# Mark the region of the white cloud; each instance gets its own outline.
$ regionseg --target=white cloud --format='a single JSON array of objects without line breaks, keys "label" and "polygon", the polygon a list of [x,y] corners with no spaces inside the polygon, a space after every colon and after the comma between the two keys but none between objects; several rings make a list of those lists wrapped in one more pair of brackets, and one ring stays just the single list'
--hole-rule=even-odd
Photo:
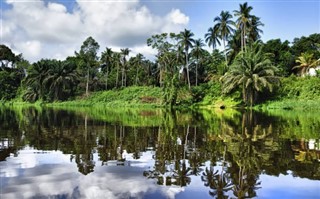
[{"label": "white cloud", "polygon": [[[106,46],[116,48],[114,49],[129,47],[133,54],[139,53],[139,50],[150,54],[151,50],[147,48],[146,43],[147,38],[154,34],[158,34],[164,32],[180,32],[188,23],[190,18],[177,9],[175,9],[163,16],[155,15],[145,6],[137,0],[129,1],[89,1],[77,0],[71,4],[75,5],[71,9],[62,4],[50,2],[45,3],[43,0],[21,1],[8,0],[5,2],[11,6],[3,12],[1,39],[2,43],[9,44],[9,47],[16,51],[23,53],[24,57],[31,61],[36,61],[42,58],[52,58],[63,59],[67,56],[74,54],[74,51],[78,51],[83,41],[90,36],[97,40],[100,45],[100,50],[104,50]],[[151,55],[144,55],[148,57]]]},{"label": "white cloud", "polygon": [[35,40],[31,40],[33,41],[20,42],[15,45],[17,49],[19,49],[20,52],[23,52],[24,56],[27,57],[36,57],[40,56],[41,50],[41,45],[40,41]]},{"label": "white cloud", "polygon": [[169,16],[169,20],[172,20],[174,24],[179,24],[183,25],[188,23],[189,21],[189,17],[185,15],[182,13],[181,12],[179,9],[176,9],[172,10],[168,16]]}]

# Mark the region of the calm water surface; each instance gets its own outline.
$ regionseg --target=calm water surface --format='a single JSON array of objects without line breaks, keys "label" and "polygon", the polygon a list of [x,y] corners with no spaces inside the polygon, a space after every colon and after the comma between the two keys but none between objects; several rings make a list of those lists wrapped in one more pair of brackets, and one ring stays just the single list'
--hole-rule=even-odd
[{"label": "calm water surface", "polygon": [[283,111],[268,113],[261,113],[249,111],[223,110],[194,112],[180,111],[125,109],[79,109],[59,110],[35,108],[0,107],[0,199],[45,198],[111,198],[179,198],[183,199],[190,198],[320,198],[320,113]]}]

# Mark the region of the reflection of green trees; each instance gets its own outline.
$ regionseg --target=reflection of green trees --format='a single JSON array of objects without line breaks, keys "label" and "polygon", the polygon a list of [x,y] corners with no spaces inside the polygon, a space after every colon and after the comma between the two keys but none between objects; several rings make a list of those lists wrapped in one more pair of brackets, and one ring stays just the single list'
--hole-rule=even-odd
[{"label": "reflection of green trees", "polygon": [[[10,149],[0,150],[0,156],[2,160],[22,147],[28,145],[40,150],[59,150],[66,154],[72,154],[71,160],[78,164],[79,172],[86,174],[92,172],[97,162],[93,157],[96,152],[102,165],[108,165],[109,161],[125,161],[123,151],[132,154],[133,158],[139,159],[143,151],[154,150],[155,166],[143,173],[146,177],[155,179],[159,185],[188,186],[195,177],[202,179],[213,197],[221,198],[230,196],[239,198],[256,196],[256,189],[260,187],[259,176],[262,172],[271,175],[278,176],[290,170],[294,176],[305,177],[311,179],[320,179],[319,146],[319,137],[315,132],[318,128],[319,121],[311,113],[305,117],[315,125],[299,135],[283,131],[289,131],[296,126],[300,130],[306,129],[307,122],[302,114],[294,116],[264,114],[251,111],[240,112],[236,111],[225,112],[221,110],[217,112],[204,111],[200,112],[194,112],[170,110],[127,110],[118,114],[117,110],[94,110],[90,111],[60,110],[27,107],[23,108],[2,108],[0,110],[0,142],[6,139],[12,141],[13,145]],[[311,141],[315,147],[309,148]],[[210,166],[205,168],[209,161]]]},{"label": "reflection of green trees", "polygon": [[210,188],[209,194],[213,197],[220,198],[228,198],[228,195],[227,197],[226,192],[230,191],[232,188],[232,183],[230,179],[230,177],[228,173],[223,174],[219,174],[219,172],[218,170],[214,171],[213,167],[210,167],[210,169],[206,168],[204,173],[203,171],[203,173],[201,178],[204,183],[205,186]]}]

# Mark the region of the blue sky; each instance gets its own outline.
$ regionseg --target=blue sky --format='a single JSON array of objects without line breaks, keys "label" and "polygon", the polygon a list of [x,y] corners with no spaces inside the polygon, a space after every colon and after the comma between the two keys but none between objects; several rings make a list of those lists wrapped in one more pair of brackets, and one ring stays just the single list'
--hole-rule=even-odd
[{"label": "blue sky", "polygon": [[[178,32],[186,28],[194,32],[196,38],[202,38],[209,27],[213,26],[213,18],[219,15],[222,10],[232,12],[239,8],[239,4],[246,1],[188,0],[165,1],[155,0],[85,0],[6,0],[1,2],[1,42],[9,46],[17,53],[23,53],[24,57],[32,61],[36,61],[42,58],[52,58],[63,59],[67,56],[73,55],[74,51],[78,51],[85,38],[92,36],[99,42],[101,51],[107,46],[116,51],[125,47],[130,47],[132,55],[140,52],[149,57],[155,52],[146,46],[146,39],[153,34],[164,32]],[[287,0],[257,0],[246,2],[253,7],[252,14],[260,17],[265,26],[261,28],[263,32],[262,41],[279,38],[283,41],[287,40],[292,41],[295,37],[307,36],[314,33],[320,33],[320,0],[303,0],[299,1]]]}]

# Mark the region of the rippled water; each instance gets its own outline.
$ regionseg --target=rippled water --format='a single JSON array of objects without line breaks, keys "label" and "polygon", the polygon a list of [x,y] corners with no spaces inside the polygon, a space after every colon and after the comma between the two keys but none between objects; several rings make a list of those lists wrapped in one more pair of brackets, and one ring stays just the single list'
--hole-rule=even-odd
[{"label": "rippled water", "polygon": [[320,198],[320,118],[317,113],[284,111],[278,112],[260,113],[249,111],[244,112],[232,110],[202,111],[198,112],[180,111],[125,109],[92,109],[60,110],[37,108],[23,108],[1,107],[0,115],[0,198],[147,198],[293,198]]}]

